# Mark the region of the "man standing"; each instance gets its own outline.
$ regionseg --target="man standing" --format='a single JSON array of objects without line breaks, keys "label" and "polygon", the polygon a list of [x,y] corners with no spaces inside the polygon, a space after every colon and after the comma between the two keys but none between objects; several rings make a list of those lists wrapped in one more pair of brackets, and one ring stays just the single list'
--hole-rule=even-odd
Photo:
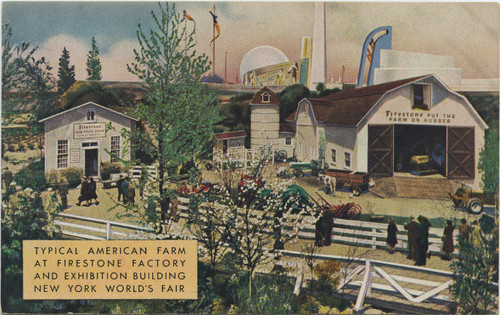
[{"label": "man standing", "polygon": [[87,179],[85,178],[83,178],[81,183],[80,194],[78,201],[76,205],[79,207],[82,201],[86,201],[87,202],[86,206],[89,206],[89,183]]},{"label": "man standing", "polygon": [[120,196],[123,201],[124,196],[122,192],[121,186],[124,181],[125,180],[123,175],[121,174],[120,174],[116,184],[118,193],[118,197],[117,200],[120,201]]},{"label": "man standing", "polygon": [[121,183],[119,187],[120,192],[119,196],[119,198],[121,193],[123,203],[127,203],[127,194],[129,187],[129,185],[128,176],[126,176]]},{"label": "man standing", "polygon": [[66,209],[68,206],[67,198],[68,192],[68,182],[63,178],[62,177],[59,181],[57,188],[58,193],[60,196],[63,209]]},{"label": "man standing", "polygon": [[91,204],[93,199],[95,199],[95,204],[97,205],[99,204],[98,197],[96,191],[96,183],[93,178],[94,177],[90,177],[89,190],[89,194],[88,198],[90,201]]},{"label": "man standing", "polygon": [[417,232],[418,222],[415,218],[414,216],[410,216],[410,222],[406,223],[404,227],[408,232],[408,239],[409,253],[407,257],[409,259],[414,260],[416,259],[417,247]]},{"label": "man standing", "polygon": [[426,262],[428,246],[429,230],[430,224],[427,218],[421,216],[418,217],[419,224],[417,228],[417,254],[416,261],[415,265],[420,266],[425,266]]}]

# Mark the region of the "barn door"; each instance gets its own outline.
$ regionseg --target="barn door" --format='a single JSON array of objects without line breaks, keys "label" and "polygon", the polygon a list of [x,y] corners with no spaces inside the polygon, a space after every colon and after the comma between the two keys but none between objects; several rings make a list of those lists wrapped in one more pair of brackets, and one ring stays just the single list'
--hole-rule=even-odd
[{"label": "barn door", "polygon": [[473,179],[475,176],[475,142],[474,127],[448,127],[448,178],[453,179]]},{"label": "barn door", "polygon": [[393,125],[370,125],[368,128],[368,170],[371,175],[386,176],[393,176],[393,134],[394,132]]}]

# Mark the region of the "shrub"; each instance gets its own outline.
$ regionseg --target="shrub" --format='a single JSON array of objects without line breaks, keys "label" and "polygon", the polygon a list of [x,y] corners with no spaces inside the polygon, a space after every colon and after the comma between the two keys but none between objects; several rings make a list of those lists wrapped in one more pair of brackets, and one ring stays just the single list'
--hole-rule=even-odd
[{"label": "shrub", "polygon": [[109,180],[110,178],[110,174],[120,173],[123,172],[123,168],[122,164],[118,163],[112,163],[106,162],[108,163],[102,163],[101,166],[101,179],[104,180]]},{"label": "shrub", "polygon": [[24,144],[20,143],[18,146],[18,151],[23,152],[25,151],[25,147]]},{"label": "shrub", "polygon": [[334,279],[333,280],[332,275],[340,271],[341,269],[341,265],[339,262],[335,261],[324,261],[321,263],[316,265],[314,269],[314,275],[318,278],[319,282],[328,282],[331,286],[336,286],[338,279]]},{"label": "shrub", "polygon": [[53,186],[57,184],[59,180],[60,177],[60,173],[56,170],[52,170],[46,173],[46,181],[48,185]]},{"label": "shrub", "polygon": [[61,172],[61,175],[65,177],[68,183],[69,188],[74,188],[78,186],[81,182],[81,178],[83,175],[83,171],[81,168],[71,167],[66,169]]},{"label": "shrub", "polygon": [[28,166],[20,170],[14,177],[14,181],[20,186],[24,189],[29,187],[35,191],[43,191],[47,185],[47,182],[45,177],[44,168],[44,160],[43,159],[30,163]]},{"label": "shrub", "polygon": [[28,149],[30,150],[34,150],[35,148],[35,144],[31,143],[28,144]]}]

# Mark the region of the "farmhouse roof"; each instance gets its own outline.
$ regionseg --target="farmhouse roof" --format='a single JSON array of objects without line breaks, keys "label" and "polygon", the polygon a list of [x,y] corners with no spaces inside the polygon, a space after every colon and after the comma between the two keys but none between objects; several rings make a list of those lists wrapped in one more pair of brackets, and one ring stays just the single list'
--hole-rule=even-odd
[{"label": "farmhouse roof", "polygon": [[245,137],[246,136],[246,132],[242,130],[238,130],[240,131],[232,131],[228,132],[218,133],[213,134],[214,137],[218,140],[228,139]]}]

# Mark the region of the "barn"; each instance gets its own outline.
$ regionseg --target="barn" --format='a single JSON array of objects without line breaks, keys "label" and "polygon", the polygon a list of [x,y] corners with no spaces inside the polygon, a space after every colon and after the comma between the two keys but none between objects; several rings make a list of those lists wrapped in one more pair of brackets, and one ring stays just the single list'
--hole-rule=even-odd
[{"label": "barn", "polygon": [[477,188],[479,187],[480,175],[477,169],[480,151],[484,144],[484,134],[487,126],[465,97],[451,90],[435,75],[431,74],[377,85],[341,91],[322,98],[307,98],[300,101],[295,112],[287,118],[287,122],[295,126],[294,150],[298,161],[307,161],[318,158],[322,151],[330,168],[368,172],[374,176],[392,176],[398,173],[410,173],[420,175],[425,175],[426,168],[418,169],[424,164],[430,173],[450,179],[455,179]]}]

